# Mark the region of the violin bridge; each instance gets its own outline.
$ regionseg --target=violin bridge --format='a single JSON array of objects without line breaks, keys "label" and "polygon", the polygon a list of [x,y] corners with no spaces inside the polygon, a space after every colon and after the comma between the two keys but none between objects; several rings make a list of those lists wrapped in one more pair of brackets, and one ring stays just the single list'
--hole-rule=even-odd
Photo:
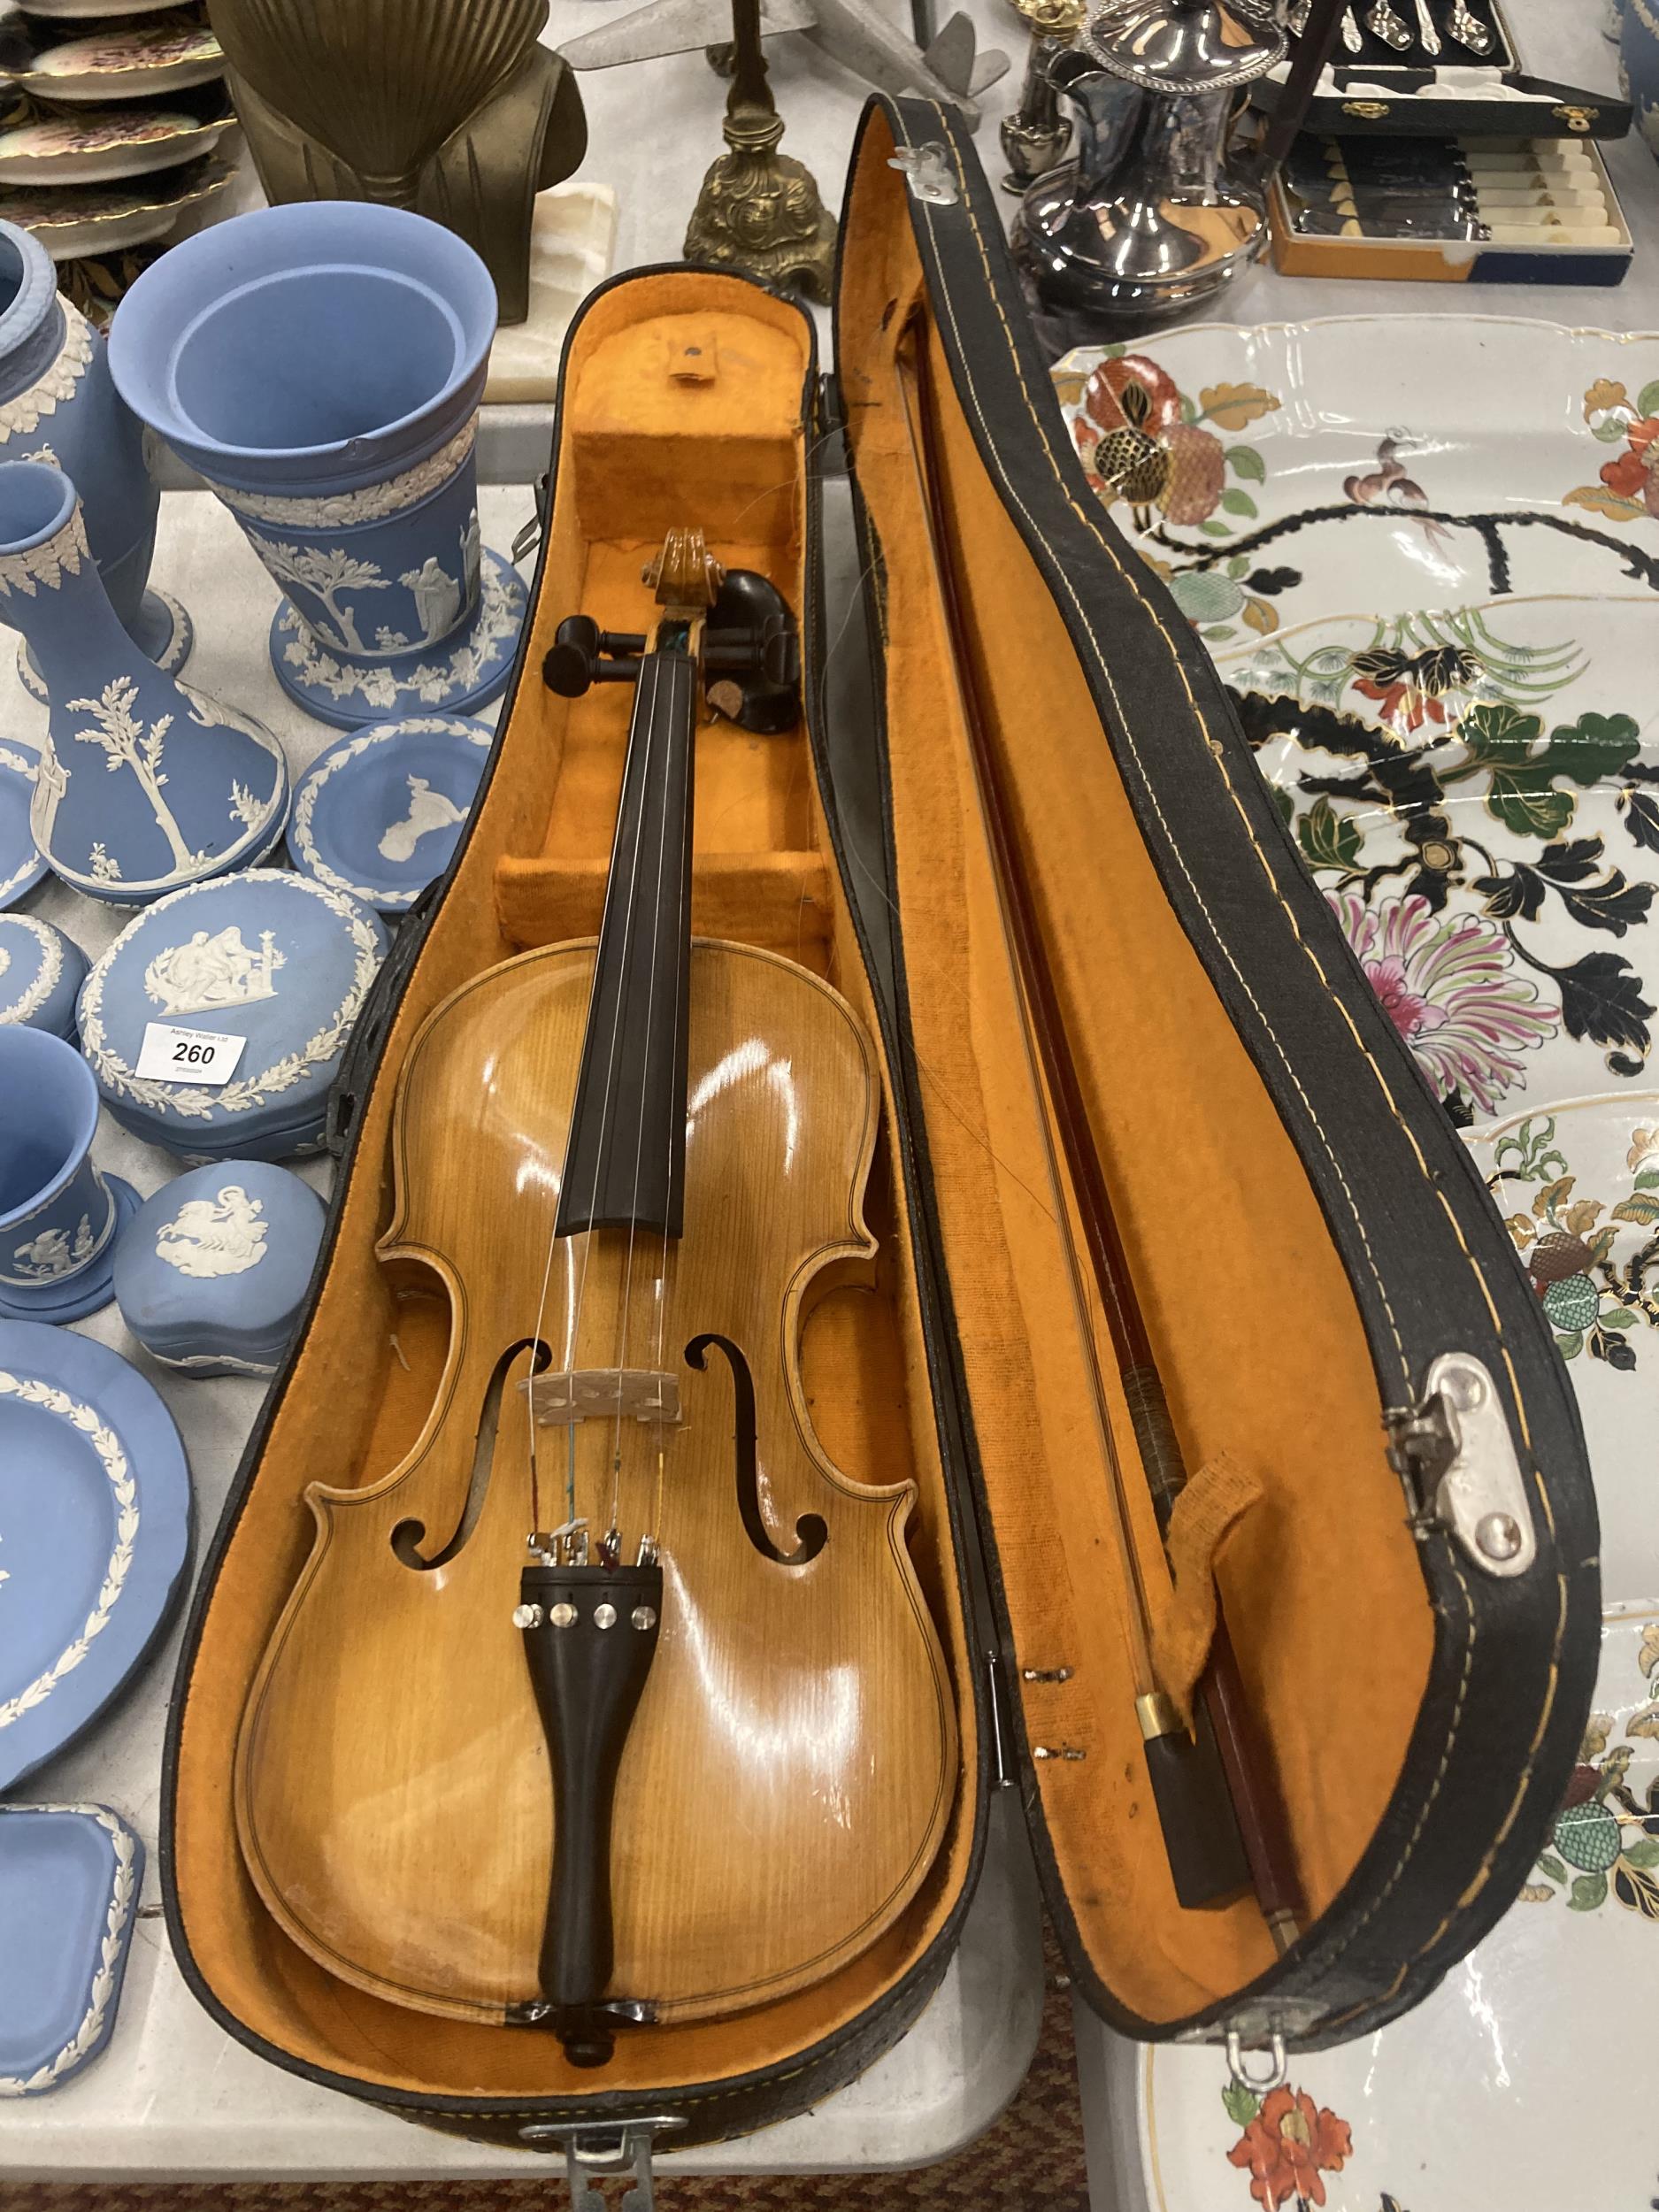
[{"label": "violin bridge", "polygon": [[528,1391],[535,1420],[541,1425],[563,1425],[589,1418],[626,1418],[664,1426],[677,1425],[680,1417],[679,1379],[669,1372],[639,1369],[588,1369],[541,1373],[519,1386]]}]

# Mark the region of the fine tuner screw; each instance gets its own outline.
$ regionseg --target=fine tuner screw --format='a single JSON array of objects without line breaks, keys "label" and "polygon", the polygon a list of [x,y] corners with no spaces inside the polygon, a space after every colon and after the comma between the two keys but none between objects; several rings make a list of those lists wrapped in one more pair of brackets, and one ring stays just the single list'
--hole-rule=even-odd
[{"label": "fine tuner screw", "polygon": [[[545,1621],[556,1628],[564,1629],[575,1624],[579,1617],[577,1607],[567,1601],[560,1601],[544,1612],[543,1608],[534,1603],[519,1603],[511,1614],[512,1624],[522,1630],[539,1628]],[[656,1624],[657,1614],[651,1606],[641,1604],[634,1608],[630,1615],[631,1625],[638,1632],[647,1632]],[[618,1617],[617,1609],[607,1601],[595,1608],[593,1617],[595,1625],[603,1631],[614,1626]]]},{"label": "fine tuner screw", "polygon": [[511,1617],[512,1624],[520,1630],[534,1628],[541,1625],[544,1617],[541,1607],[533,1603],[521,1603],[513,1609]]}]

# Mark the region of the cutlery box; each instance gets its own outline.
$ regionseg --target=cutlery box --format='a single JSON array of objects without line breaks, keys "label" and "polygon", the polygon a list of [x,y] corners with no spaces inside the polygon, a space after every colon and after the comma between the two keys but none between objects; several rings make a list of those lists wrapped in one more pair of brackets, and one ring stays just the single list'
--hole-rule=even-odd
[{"label": "cutlery box", "polygon": [[[1359,43],[1356,51],[1340,39],[1317,82],[1302,125],[1308,130],[1454,136],[1615,139],[1625,135],[1632,121],[1631,103],[1617,95],[1557,83],[1529,74],[1499,0],[1473,0],[1469,12],[1492,35],[1492,50],[1475,55],[1450,35],[1451,0],[1386,0],[1386,12],[1409,35],[1404,45],[1394,46],[1371,27],[1371,0],[1353,0],[1348,12]],[[1283,93],[1297,42],[1291,35],[1287,58],[1251,88],[1251,105],[1271,116]],[[1428,50],[1417,27],[1422,6],[1441,42],[1438,54]],[[1272,12],[1272,0],[1237,0],[1246,12]]]},{"label": "cutlery box", "polygon": [[[940,1980],[973,1890],[995,1792],[1020,1792],[1056,1928],[1087,2001],[1130,2035],[1316,2047],[1369,2032],[1421,1999],[1515,1897],[1564,1790],[1587,1711],[1599,1633],[1595,1512],[1573,1400],[1540,1310],[1478,1175],[1307,879],[1203,649],[1088,491],[1021,310],[994,198],[960,121],[932,103],[870,103],[842,213],[835,379],[820,377],[808,316],[738,277],[672,265],[615,279],[589,298],[568,336],[533,607],[485,785],[447,872],[402,932],[339,1080],[339,1178],[306,1314],[256,1426],[193,1600],[168,1725],[161,1845],[168,1928],[190,1986],[229,2033],[281,2067],[437,2129],[547,2152],[572,2129],[657,2130],[662,2147],[726,2138],[814,2105],[901,2036]],[[312,1541],[306,1486],[374,1480],[409,1448],[441,1384],[449,1322],[443,1299],[386,1279],[374,1252],[392,1202],[388,1132],[396,1076],[423,1018],[458,985],[511,955],[596,931],[628,718],[624,686],[557,698],[541,672],[563,616],[636,630],[649,614],[641,560],[688,521],[724,561],[769,574],[802,616],[807,722],[783,740],[708,723],[699,730],[693,928],[783,954],[837,986],[876,1042],[883,1107],[867,1209],[882,1249],[873,1289],[834,1291],[804,1325],[802,1366],[819,1440],[853,1477],[915,1481],[910,1549],[948,1655],[963,1755],[949,1832],[914,1901],[852,1964],[787,2000],[720,2021],[626,2030],[603,2070],[574,2070],[551,2035],[406,2011],[337,1982],[278,1932],[242,1867],[229,1787],[238,1723],[259,1657]],[[995,747],[1071,1051],[1195,1490],[1231,1483],[1236,1515],[1173,1591],[1110,1358],[1106,1403],[1160,1634],[1194,1633],[1212,1556],[1244,1682],[1283,1786],[1309,1921],[1280,1957],[1253,1902],[1180,1910],[1150,1804],[1124,1641],[1125,1582],[1056,1206],[1044,1193],[1046,1099],[1019,1048],[1019,1006],[972,773],[959,679]],[[825,679],[859,629],[826,631],[819,536],[823,470],[845,443],[864,553],[869,713],[827,725]],[[902,388],[923,359],[948,565],[970,650],[955,668]]]}]

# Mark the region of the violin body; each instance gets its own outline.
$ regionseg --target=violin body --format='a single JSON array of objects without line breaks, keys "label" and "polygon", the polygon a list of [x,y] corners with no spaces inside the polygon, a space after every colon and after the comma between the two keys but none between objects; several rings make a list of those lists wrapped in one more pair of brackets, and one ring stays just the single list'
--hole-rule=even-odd
[{"label": "violin body", "polygon": [[[905,1545],[914,1484],[849,1481],[814,1439],[797,1360],[803,1311],[815,1291],[868,1270],[875,1247],[861,1214],[879,1100],[871,1046],[846,1003],[809,972],[757,949],[695,940],[690,952],[683,1228],[672,1240],[607,1227],[549,1245],[595,966],[591,944],[526,953],[465,983],[428,1017],[402,1071],[394,1112],[395,1213],[380,1258],[430,1269],[449,1294],[451,1333],[441,1385],[421,1434],[402,1463],[361,1489],[311,1485],[316,1542],[273,1638],[245,1711],[234,1772],[243,1860],[278,1924],[335,1976],[386,1999],[454,2018],[503,2020],[536,1994],[557,1818],[549,1752],[513,1604],[528,1530],[557,1518],[567,1494],[600,1527],[618,1491],[624,1525],[656,1527],[663,1578],[659,1641],[619,1758],[610,1848],[615,1947],[609,1992],[648,2019],[702,2018],[760,2004],[824,1978],[872,1941],[912,1897],[939,1847],[957,1780],[954,1720],[943,1656]],[[679,1385],[672,1424],[600,1414],[566,1425],[533,1424],[526,1353],[489,1402],[505,1348],[534,1341],[572,1371],[654,1369]]]}]

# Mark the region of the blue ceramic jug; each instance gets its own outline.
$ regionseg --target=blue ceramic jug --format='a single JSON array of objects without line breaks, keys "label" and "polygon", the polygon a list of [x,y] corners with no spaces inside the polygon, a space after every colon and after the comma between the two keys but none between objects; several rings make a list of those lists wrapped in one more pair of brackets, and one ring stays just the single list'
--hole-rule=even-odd
[{"label": "blue ceramic jug", "polygon": [[465,714],[500,693],[511,669],[526,595],[504,558],[480,546],[473,447],[496,303],[488,269],[473,250],[445,228],[397,207],[319,200],[262,209],[213,227],[174,247],[139,277],[116,312],[110,363],[121,396],[220,495],[286,596],[272,627],[271,651],[278,679],[305,710],[342,728],[433,709]]},{"label": "blue ceramic jug", "polygon": [[285,756],[264,726],[165,676],[140,653],[118,620],[88,551],[88,540],[75,487],[64,472],[42,462],[0,463],[0,620],[24,633],[48,689],[51,719],[31,804],[30,826],[40,849],[58,875],[94,897],[130,906],[255,861],[273,845],[286,824],[288,788]]},{"label": "blue ceramic jug", "polygon": [[[193,639],[190,620],[175,600],[146,588],[155,536],[158,494],[143,465],[141,426],[113,388],[104,343],[78,309],[58,293],[55,266],[40,242],[25,229],[0,221],[0,460],[42,459],[59,466],[82,486],[88,541],[116,613],[141,650],[171,673],[184,664]],[[26,663],[23,678],[38,696],[45,694]]]}]

